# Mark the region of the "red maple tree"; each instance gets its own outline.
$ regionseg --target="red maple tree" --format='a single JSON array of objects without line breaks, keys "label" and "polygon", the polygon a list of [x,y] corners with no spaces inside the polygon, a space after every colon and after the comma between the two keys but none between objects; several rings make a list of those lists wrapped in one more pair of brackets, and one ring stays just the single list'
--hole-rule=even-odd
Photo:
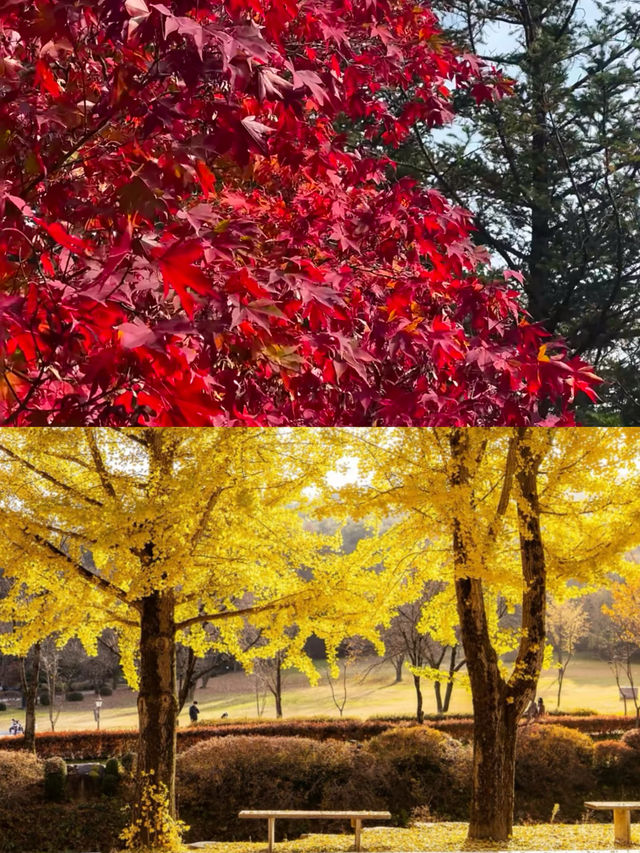
[{"label": "red maple tree", "polygon": [[[457,52],[444,41],[431,10],[413,0],[170,0],[3,0],[0,7],[0,418],[3,424],[346,425],[573,423],[569,407],[578,390],[592,395],[595,376],[524,317],[513,288],[486,275],[486,255],[472,243],[470,214],[406,179],[397,180],[392,161],[374,154],[376,140],[399,144],[417,119],[436,127],[452,119],[451,90],[464,90],[480,101],[505,94],[509,84],[473,56]],[[348,128],[355,127],[372,148],[355,145]]]}]

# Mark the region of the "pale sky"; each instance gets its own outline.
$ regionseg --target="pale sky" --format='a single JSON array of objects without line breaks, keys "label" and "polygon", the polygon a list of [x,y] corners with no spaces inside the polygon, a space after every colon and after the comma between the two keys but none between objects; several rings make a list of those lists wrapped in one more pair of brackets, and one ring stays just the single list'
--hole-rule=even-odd
[{"label": "pale sky", "polygon": [[[483,42],[476,46],[479,53],[483,52],[482,47],[484,47],[489,55],[496,53],[507,53],[514,49],[516,42],[507,24],[493,23],[485,27],[485,37]],[[579,0],[574,19],[592,23],[598,18],[597,6],[594,0]],[[639,0],[609,0],[608,7],[616,11],[639,6]],[[451,25],[456,18],[452,15],[442,15],[441,19],[444,26]],[[515,68],[504,67],[504,71],[515,75]]]}]

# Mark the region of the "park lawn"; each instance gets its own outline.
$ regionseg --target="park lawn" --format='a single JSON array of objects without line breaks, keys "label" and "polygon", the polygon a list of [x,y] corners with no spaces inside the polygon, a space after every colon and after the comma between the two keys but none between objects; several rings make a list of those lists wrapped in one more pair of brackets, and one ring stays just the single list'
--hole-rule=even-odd
[{"label": "park lawn", "polygon": [[[415,711],[415,693],[410,673],[405,669],[403,682],[395,683],[393,667],[371,657],[356,663],[349,671],[344,716],[360,718],[375,716],[411,716]],[[606,662],[581,653],[569,665],[562,692],[561,711],[587,709],[606,714],[623,713],[623,704],[619,699],[614,677]],[[210,679],[206,688],[197,687],[195,695],[201,710],[200,720],[215,722],[226,713],[230,722],[258,718],[254,677],[241,672],[230,672]],[[295,670],[284,672],[283,709],[285,718],[338,717],[340,712],[333,701],[326,675],[326,665],[319,663],[320,678],[316,686],[309,685],[305,676]],[[128,688],[120,687],[112,696],[104,698],[101,714],[102,729],[137,728],[136,694]],[[88,692],[82,702],[64,702],[56,727],[57,731],[86,730],[95,728],[93,714],[95,697]],[[542,673],[537,694],[543,697],[548,711],[556,708],[557,670],[549,669]],[[461,685],[454,689],[450,713],[467,714],[471,712],[471,697]],[[424,710],[428,714],[436,712],[433,684],[423,679]],[[13,716],[23,720],[25,714],[14,705],[0,715],[0,731],[7,731]],[[37,731],[50,731],[47,708],[37,708]],[[274,699],[268,693],[262,711],[263,719],[275,719]],[[180,714],[180,725],[185,726],[189,724],[186,708]],[[628,702],[628,714],[634,714],[633,704]],[[640,666],[634,674],[640,682]],[[340,701],[340,690],[336,687],[336,696]]]},{"label": "park lawn", "polygon": [[[408,828],[384,827],[362,827],[362,849],[371,853],[386,851],[418,851],[447,853],[457,851],[464,853],[479,850],[519,851],[524,850],[567,850],[578,851],[614,849],[612,823],[552,824],[533,824],[514,827],[513,836],[509,844],[486,842],[467,842],[467,823],[438,822],[434,823],[420,823]],[[353,834],[309,834],[295,840],[275,843],[274,853],[344,853],[353,849]],[[264,832],[265,840],[256,842],[232,842],[198,845],[197,849],[209,853],[264,853],[266,845],[266,822]],[[632,849],[640,847],[640,825],[631,826]]]}]

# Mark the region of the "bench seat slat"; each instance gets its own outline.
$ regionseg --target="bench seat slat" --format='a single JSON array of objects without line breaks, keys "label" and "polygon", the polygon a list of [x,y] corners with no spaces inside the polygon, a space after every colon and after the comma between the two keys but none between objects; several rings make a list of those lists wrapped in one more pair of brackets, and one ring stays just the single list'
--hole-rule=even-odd
[{"label": "bench seat slat", "polygon": [[357,819],[386,819],[391,818],[391,813],[387,811],[353,811],[347,810],[339,811],[311,810],[313,811],[301,810],[244,810],[239,812],[239,818],[266,818],[270,817],[286,819],[287,818],[296,818]]}]

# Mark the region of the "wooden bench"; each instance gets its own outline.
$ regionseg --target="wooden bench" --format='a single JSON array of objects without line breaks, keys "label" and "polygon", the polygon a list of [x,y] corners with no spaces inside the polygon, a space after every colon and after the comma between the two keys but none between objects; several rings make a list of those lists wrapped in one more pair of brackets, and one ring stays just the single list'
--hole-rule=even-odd
[{"label": "wooden bench", "polygon": [[268,819],[268,853],[273,853],[273,846],[275,839],[275,818],[288,819],[349,819],[355,832],[355,851],[361,851],[361,837],[362,821],[371,819],[386,820],[391,818],[391,813],[387,811],[354,811],[350,810],[330,811],[286,810],[244,810],[239,812],[239,818],[256,819]]},{"label": "wooden bench", "polygon": [[640,802],[598,801],[584,803],[587,808],[597,810],[613,810],[614,838],[615,844],[627,846],[630,846],[630,811],[640,809]]}]

